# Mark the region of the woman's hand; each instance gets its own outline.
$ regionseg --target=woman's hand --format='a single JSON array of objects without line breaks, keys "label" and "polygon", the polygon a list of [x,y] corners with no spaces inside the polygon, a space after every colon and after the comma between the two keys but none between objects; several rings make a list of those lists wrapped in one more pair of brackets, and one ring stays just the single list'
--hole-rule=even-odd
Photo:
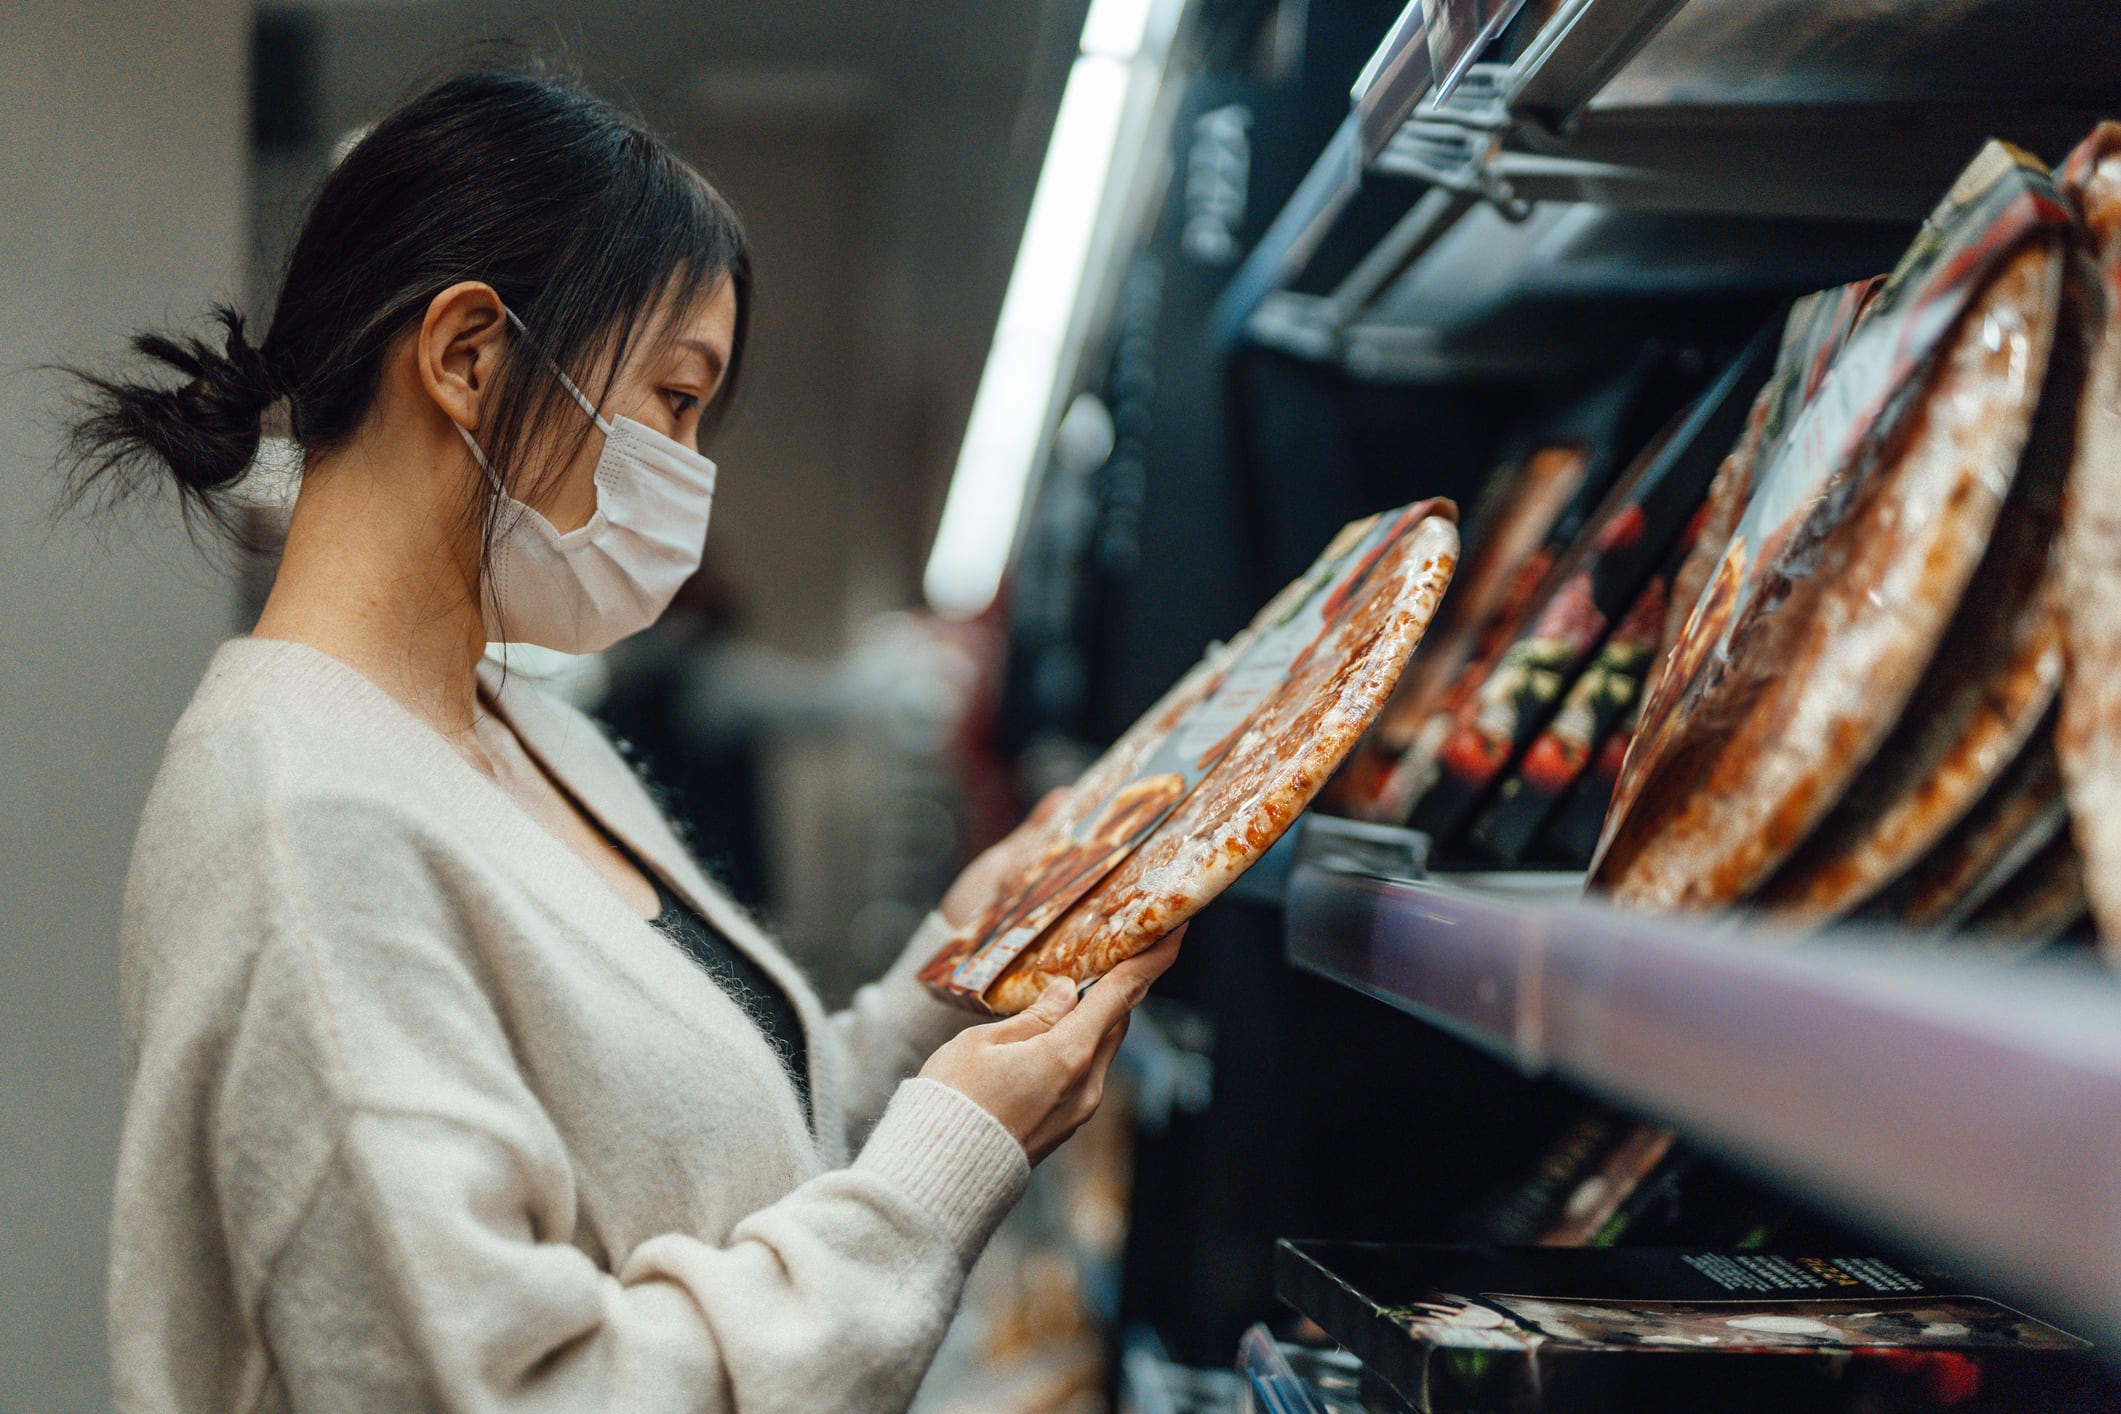
[{"label": "woman's hand", "polygon": [[1034,844],[1036,831],[1068,795],[1066,787],[1048,792],[1033,810],[1007,837],[984,851],[960,873],[937,908],[952,926],[960,929],[984,912],[1002,881],[1028,862],[1027,856]]},{"label": "woman's hand", "polygon": [[958,1090],[993,1115],[1020,1141],[1033,1165],[1040,1162],[1094,1114],[1101,1100],[1106,1072],[1126,1032],[1130,1012],[1176,958],[1185,929],[1184,925],[1146,951],[1115,966],[1082,995],[1074,982],[1056,979],[1030,1008],[1012,1017],[967,1029],[933,1053],[920,1075]]}]

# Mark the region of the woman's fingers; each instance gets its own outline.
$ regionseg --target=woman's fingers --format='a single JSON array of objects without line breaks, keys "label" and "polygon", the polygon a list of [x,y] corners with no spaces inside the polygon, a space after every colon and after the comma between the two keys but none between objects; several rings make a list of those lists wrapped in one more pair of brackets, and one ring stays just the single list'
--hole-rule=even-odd
[{"label": "woman's fingers", "polygon": [[1054,978],[1029,1007],[1014,1015],[989,1024],[986,1029],[990,1039],[999,1042],[1012,1042],[1028,1040],[1050,1032],[1058,1022],[1078,1007],[1077,985],[1065,978]]},{"label": "woman's fingers", "polygon": [[1107,1072],[1124,1039],[1131,1010],[1176,957],[1184,930],[1183,926],[1152,947],[1114,967],[1085,994],[1071,980],[1055,977],[1029,1007],[1015,1016],[961,1034],[936,1052],[921,1073],[964,1093],[1001,1120],[1036,1164],[1094,1112],[1102,1099]]},{"label": "woman's fingers", "polygon": [[1175,963],[1185,936],[1190,926],[1190,920],[1179,926],[1149,949],[1126,962],[1122,966],[1138,965],[1150,974],[1148,980],[1153,982]]},{"label": "woman's fingers", "polygon": [[1073,1011],[1053,1027],[1056,1040],[1068,1032],[1068,1036],[1101,1037],[1121,1020],[1146,996],[1150,986],[1175,961],[1186,928],[1182,926],[1139,954],[1117,964],[1084,993]]},{"label": "woman's fingers", "polygon": [[1090,1068],[1090,1079],[1093,1084],[1101,1084],[1103,1077],[1123,1043],[1129,1028],[1131,1013],[1120,1016],[1120,1020],[1101,1037],[1094,1053]]}]

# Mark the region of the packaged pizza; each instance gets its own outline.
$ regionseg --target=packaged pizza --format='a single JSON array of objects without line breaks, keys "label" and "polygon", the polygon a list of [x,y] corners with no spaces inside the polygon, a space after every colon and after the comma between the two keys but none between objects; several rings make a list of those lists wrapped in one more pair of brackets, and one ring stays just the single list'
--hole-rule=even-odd
[{"label": "packaged pizza", "polygon": [[1362,1363],[1366,1406],[1452,1414],[1902,1414],[1946,1409],[2080,1414],[2113,1407],[2116,1384],[2099,1347],[1988,1296],[1962,1279],[1887,1255],[1869,1255],[1837,1233],[1815,1247],[1778,1244],[1763,1251],[1708,1241],[1659,1241],[1613,1248],[1430,1246],[1284,1239],[1276,1245],[1276,1293]]},{"label": "packaged pizza", "polygon": [[1992,142],[1958,182],[1849,337],[1833,369],[1759,473],[1754,494],[1675,651],[1663,694],[1679,696],[1654,736],[1639,732],[1593,870],[1593,885],[1630,904],[1686,909],[1719,906],[1747,895],[1815,829],[1892,729],[1931,661],[1987,544],[2029,441],[2064,303],[2066,210],[2045,171],[2022,153]]},{"label": "packaged pizza", "polygon": [[1520,617],[1566,543],[1558,534],[1574,535],[1596,502],[1582,495],[1594,460],[1586,443],[1567,440],[1543,442],[1495,477],[1465,534],[1466,558],[1416,657],[1409,663],[1385,711],[1322,794],[1321,804],[1337,813],[1375,820],[1391,810],[1380,798],[1395,761],[1407,745],[1409,728],[1434,712],[1466,666],[1503,624]]},{"label": "packaged pizza", "polygon": [[1555,570],[1543,605],[1459,707],[1431,756],[1422,742],[1403,759],[1398,773],[1415,782],[1426,781],[1408,821],[1440,842],[1455,834],[1553,714],[1567,689],[1691,520],[1770,365],[1771,344],[1763,337],[1730,363],[1712,385],[1673,421],[1612,492],[1586,532]]},{"label": "packaged pizza", "polygon": [[[1711,485],[1709,521],[1702,537],[1677,576],[1662,650],[1646,681],[1630,757],[1638,764],[1653,758],[1681,712],[1686,687],[1700,675],[1702,656],[1714,643],[1708,635],[1690,635],[1685,631],[1751,500],[1762,463],[1774,461],[1800,413],[1817,393],[1834,361],[1884,281],[1880,277],[1824,291],[1795,301],[1788,316],[1774,371],[1757,398],[1745,432]],[[1612,794],[1611,816],[1627,811],[1642,770],[1624,770]]]},{"label": "packaged pizza", "polygon": [[1730,539],[1750,496],[1759,459],[1779,444],[1797,410],[1810,398],[1883,277],[1804,297],[1792,304],[1772,372],[1755,398],[1740,439],[1718,469],[1692,527],[1678,570],[1674,573],[1659,638],[1632,703],[1593,750],[1589,760],[1552,813],[1537,849],[1556,861],[1589,862],[1613,804],[1633,740],[1651,714],[1691,610]]},{"label": "packaged pizza", "polygon": [[1576,864],[1587,863],[1595,848],[1638,721],[1641,701],[1639,695],[1636,704],[1594,749],[1589,763],[1547,821],[1539,848],[1549,858]]},{"label": "packaged pizza", "polygon": [[2057,744],[2093,913],[2110,948],[2121,938],[2121,125],[2106,123],[2081,144],[2065,166],[2065,187],[2078,203],[2086,233],[2096,249],[2100,306],[2069,479],[2060,554],[2066,659]]},{"label": "packaged pizza", "polygon": [[1668,568],[1653,575],[1563,698],[1560,710],[1526,749],[1516,769],[1467,833],[1470,841],[1481,852],[1505,863],[1523,859],[1545,820],[1586,769],[1597,746],[1635,705],[1642,678],[1658,647],[1668,599]]},{"label": "packaged pizza", "polygon": [[1864,907],[1858,917],[1917,930],[1950,930],[1965,924],[2024,863],[2067,829],[2068,819],[2050,717],[1975,806],[1914,867]]},{"label": "packaged pizza", "polygon": [[1647,354],[1621,377],[1571,407],[1543,431],[1531,451],[1501,485],[1482,496],[1482,523],[1472,530],[1468,555],[1478,562],[1459,576],[1436,624],[1377,722],[1330,788],[1332,809],[1366,820],[1402,823],[1426,783],[1402,768],[1402,762],[1432,758],[1457,710],[1489,672],[1551,590],[1557,565],[1603,506],[1615,480],[1633,464],[1621,453],[1632,424],[1641,418],[1655,359]]},{"label": "packaged pizza", "polygon": [[[1500,668],[1505,657],[1546,609],[1574,571],[1573,545],[1584,537],[1580,534],[1567,543],[1551,546],[1552,559],[1542,554],[1538,577],[1521,579],[1519,587],[1527,590],[1485,626],[1476,652],[1430,700],[1425,717],[1415,721],[1416,702],[1406,704],[1399,733],[1376,732],[1375,739],[1392,754],[1364,818],[1403,824],[1438,780],[1440,755],[1467,707]],[[1643,449],[1622,479],[1622,487],[1631,486],[1638,473],[1655,461],[1671,431],[1669,424]],[[1596,514],[1602,524],[1608,498],[1601,498]],[[1401,703],[1388,705],[1387,717],[1401,713]],[[1403,738],[1404,746],[1391,746]]]},{"label": "packaged pizza", "polygon": [[[1675,644],[1749,502],[1760,460],[1780,446],[1797,412],[1812,398],[1852,328],[1883,281],[1881,277],[1809,295],[1794,302],[1786,320],[1773,371],[1756,397],[1743,433],[1712,479],[1694,543],[1672,581],[1669,604],[1659,643],[1664,650]],[[1657,701],[1667,659],[1661,651],[1644,679],[1644,702]]]},{"label": "packaged pizza", "polygon": [[1902,873],[1966,813],[2019,752],[2056,697],[2063,666],[2059,528],[2065,479],[2073,459],[2098,293],[2088,277],[2065,280],[2065,304],[2031,440],[1982,561],[1932,663],[1893,730],[1835,809],[1757,896],[1755,903],[1793,921],[1817,923],[1846,912]]},{"label": "packaged pizza", "polygon": [[[1829,815],[1752,900],[1755,906],[1800,924],[1822,923],[1850,911],[1904,872],[1970,810],[2025,745],[2053,702],[2062,676],[2061,618],[2055,561],[2067,447],[2074,430],[2082,368],[2076,339],[2058,340],[2033,441],[1983,557],[1937,654],[1890,733]],[[2064,331],[2082,328],[2082,321],[2064,317]]]},{"label": "packaged pizza", "polygon": [[1064,797],[1035,817],[1025,863],[998,887],[989,909],[951,940],[921,972],[937,993],[968,1007],[1006,1015],[1024,1008],[1056,977],[1090,980],[1163,937],[1219,893],[1280,837],[1375,718],[1432,618],[1457,561],[1458,538],[1449,501],[1426,501],[1351,525],[1228,646],[1213,651],[1103,756]]}]

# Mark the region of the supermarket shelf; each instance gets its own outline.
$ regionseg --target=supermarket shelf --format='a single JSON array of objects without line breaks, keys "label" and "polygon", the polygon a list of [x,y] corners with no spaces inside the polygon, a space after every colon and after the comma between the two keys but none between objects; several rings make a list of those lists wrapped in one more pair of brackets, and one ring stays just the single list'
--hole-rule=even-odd
[{"label": "supermarket shelf", "polygon": [[[1396,135],[1420,111],[1475,112],[1496,92],[1497,81],[1490,69],[1476,63],[1458,85],[1440,94],[1433,83],[1430,39],[1420,0],[1412,0],[1358,79],[1348,117],[1232,280],[1219,304],[1214,327],[1225,341],[1240,335],[1264,298],[1299,275]],[[1536,40],[1500,82],[1501,90],[1536,107],[1543,124],[1565,123],[1685,0],[1564,0]],[[1447,229],[1464,207],[1445,213],[1434,205],[1416,221],[1415,233],[1395,232],[1380,249],[1399,251],[1396,260],[1381,267],[1373,261],[1336,294],[1342,304],[1359,308],[1364,287],[1373,292],[1427,249],[1420,228]],[[1441,55],[1451,73],[1463,55]]]},{"label": "supermarket shelf", "polygon": [[1421,0],[1410,0],[1357,79],[1350,99],[1360,155],[1363,161],[1371,159],[1429,91],[1433,75],[1426,12]]},{"label": "supermarket shelf", "polygon": [[[1562,0],[1540,25],[1493,44],[1448,93],[1431,86],[1408,106],[1404,79],[1392,91],[1405,116],[1361,111],[1312,174],[1334,172],[1330,203],[1313,187],[1289,205],[1305,219],[1271,231],[1225,296],[1221,330],[1309,359],[1338,360],[1360,375],[1415,377],[1453,363],[1422,351],[1435,334],[1403,284],[1424,284],[1422,265],[1451,258],[1453,230],[1483,208],[1512,223],[1557,207],[1802,221],[1831,243],[1840,224],[1891,223],[1899,245],[1988,136],[2006,136],[2054,160],[2099,117],[2121,108],[2121,74],[2108,61],[2118,37],[2111,10],[2067,0],[1965,0],[1944,10],[1917,0]],[[1289,287],[1363,183],[1407,182],[1408,213],[1390,233],[1320,295],[1291,294]],[[1520,241],[1504,262],[1490,259],[1487,286],[1506,286],[1495,307],[1509,314],[1518,288],[1557,284],[1542,245]],[[1365,74],[1390,72],[1395,46],[1422,40],[1403,20]],[[1738,235],[1722,267],[1745,280],[1745,237]],[[1655,244],[1631,251],[1644,271],[1656,270]],[[1876,272],[1831,266],[1821,284]]]},{"label": "supermarket shelf", "polygon": [[1227,345],[1244,334],[1247,321],[1268,295],[1299,275],[1361,187],[1364,168],[1359,121],[1353,113],[1340,125],[1300,184],[1242,264],[1217,302],[1211,325],[1218,342]]},{"label": "supermarket shelf", "polygon": [[2121,986],[2094,963],[2006,966],[1880,934],[1853,934],[1793,947],[1794,937],[1723,923],[1686,923],[1553,900],[1569,883],[1543,875],[1544,899],[1444,882],[1402,883],[1301,860],[1290,874],[1286,909],[1287,951],[1293,964],[1385,1000],[1533,1073],[1552,1072],[1672,1127],[1771,1180],[1795,1187],[1843,1216],[1990,1282],[2121,1350]]}]

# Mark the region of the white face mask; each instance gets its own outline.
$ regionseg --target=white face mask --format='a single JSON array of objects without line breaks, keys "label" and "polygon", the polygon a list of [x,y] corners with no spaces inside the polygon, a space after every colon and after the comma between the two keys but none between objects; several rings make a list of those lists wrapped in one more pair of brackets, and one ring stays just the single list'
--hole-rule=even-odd
[{"label": "white face mask", "polygon": [[[489,640],[527,643],[577,655],[598,652],[654,623],[701,562],[717,471],[714,461],[629,417],[606,419],[556,364],[553,373],[606,436],[594,473],[596,507],[585,525],[562,535],[536,510],[508,496],[477,441],[462,427],[457,428],[497,493],[502,524],[481,598]],[[529,339],[521,321],[510,311],[507,318]]]}]

